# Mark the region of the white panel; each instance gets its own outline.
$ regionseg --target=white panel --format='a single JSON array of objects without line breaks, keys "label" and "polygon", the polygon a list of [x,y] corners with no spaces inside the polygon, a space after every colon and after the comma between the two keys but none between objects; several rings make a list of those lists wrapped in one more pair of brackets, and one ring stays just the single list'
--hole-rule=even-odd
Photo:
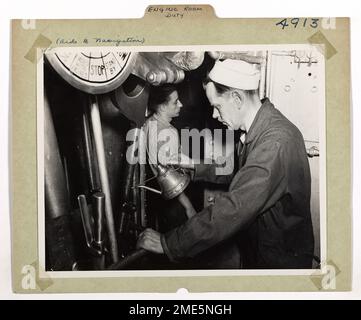
[{"label": "white panel", "polygon": [[[298,63],[296,58],[281,52],[276,53],[272,52],[270,61],[270,80],[268,84],[269,88],[269,98],[274,105],[278,109],[299,128],[303,135],[305,140],[312,141],[319,141],[319,113],[318,109],[320,105],[321,83],[322,78],[319,73],[321,68],[319,63],[314,63],[310,64],[304,63]],[[301,61],[307,61],[311,52],[297,52]]]}]

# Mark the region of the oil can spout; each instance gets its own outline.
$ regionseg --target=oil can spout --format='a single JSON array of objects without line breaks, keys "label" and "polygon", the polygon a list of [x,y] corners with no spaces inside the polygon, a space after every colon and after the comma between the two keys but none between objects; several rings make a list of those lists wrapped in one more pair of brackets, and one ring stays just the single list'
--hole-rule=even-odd
[{"label": "oil can spout", "polygon": [[169,200],[174,198],[178,196],[185,190],[188,185],[190,181],[190,176],[183,172],[184,171],[179,171],[172,167],[167,167],[157,163],[156,167],[157,173],[156,177],[161,190],[159,190],[143,185],[139,185],[136,187],[146,189],[152,192],[160,194],[165,198],[163,199]]}]

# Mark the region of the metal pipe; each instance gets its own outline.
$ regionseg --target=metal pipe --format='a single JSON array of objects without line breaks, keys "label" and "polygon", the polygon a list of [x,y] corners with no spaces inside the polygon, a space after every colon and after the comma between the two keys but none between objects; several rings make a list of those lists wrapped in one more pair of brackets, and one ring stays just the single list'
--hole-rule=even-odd
[{"label": "metal pipe", "polygon": [[130,157],[126,159],[126,164],[124,182],[121,197],[124,202],[129,200],[132,185],[135,166],[135,160],[136,154],[138,151],[138,144],[140,132],[140,128],[134,128],[134,129],[130,131],[133,133],[133,136],[129,138],[131,142],[129,153],[128,150],[126,155]]},{"label": "metal pipe", "polygon": [[[147,225],[146,204],[146,194],[145,189],[141,188],[140,191],[140,223],[143,228],[145,228]],[[140,176],[139,181],[140,185],[144,185],[146,178],[146,176],[145,165],[141,163],[139,164]]]},{"label": "metal pipe", "polygon": [[260,65],[260,69],[261,75],[259,89],[259,95],[260,99],[263,99],[265,97],[266,87],[266,63],[267,59],[265,58]]},{"label": "metal pipe", "polygon": [[94,222],[94,245],[101,254],[101,256],[95,257],[93,259],[93,265],[96,270],[103,270],[105,265],[104,244],[104,231],[103,224],[104,220],[105,202],[105,197],[103,192],[97,192],[92,195],[92,207]]},{"label": "metal pipe", "polygon": [[46,214],[51,218],[56,218],[68,214],[70,210],[70,204],[68,196],[68,192],[66,186],[66,180],[59,150],[58,143],[49,104],[46,95],[44,97],[44,160],[45,178],[45,194]]},{"label": "metal pipe", "polygon": [[89,120],[89,112],[88,108],[84,105],[84,111],[82,116],[83,134],[84,141],[85,157],[86,164],[91,193],[100,189],[99,182],[97,175],[97,161],[96,157],[93,152],[93,148],[91,138]]},{"label": "metal pipe", "polygon": [[48,258],[46,264],[46,269],[57,271],[71,270],[75,262],[75,258],[73,244],[73,238],[71,232],[69,219],[70,203],[66,186],[66,180],[64,170],[62,163],[52,116],[46,90],[45,89],[44,102],[44,170],[45,190],[46,238],[48,248]]},{"label": "metal pipe", "polygon": [[64,155],[63,157],[64,174],[65,177],[66,187],[68,194],[68,199],[70,199],[71,192],[70,191],[71,189],[70,188],[69,175],[67,159]]},{"label": "metal pipe", "polygon": [[104,247],[103,221],[104,211],[104,203],[105,197],[103,193],[99,192],[92,195],[92,217],[89,211],[88,206],[85,195],[79,195],[78,200],[85,236],[87,247],[91,256],[92,261],[94,270],[103,270],[105,262]]},{"label": "metal pipe", "polygon": [[220,59],[227,59],[242,60],[252,64],[260,64],[263,62],[264,58],[259,56],[256,56],[249,54],[249,52],[228,51],[211,51],[207,53],[215,60]]},{"label": "metal pipe", "polygon": [[104,239],[103,230],[103,221],[105,205],[105,198],[104,193],[100,192],[99,192],[92,194],[92,204],[94,223],[94,240],[101,248],[103,245],[103,237]]},{"label": "metal pipe", "polygon": [[145,250],[146,249],[140,249],[127,256],[119,262],[115,263],[107,268],[109,270],[119,270],[124,269],[135,262],[144,257],[151,253],[150,252]]},{"label": "metal pipe", "polygon": [[[132,195],[133,201],[132,201],[135,208],[134,212],[133,213],[133,220],[135,225],[141,226],[140,221],[140,193],[138,188],[135,188],[136,185],[139,184],[139,165],[138,163],[135,167],[133,178]],[[136,238],[138,235],[138,230],[134,229]]]},{"label": "metal pipe", "polygon": [[109,184],[108,175],[106,167],[106,163],[104,147],[102,130],[98,102],[96,96],[90,96],[90,113],[94,140],[99,169],[99,173],[102,191],[105,195],[105,212],[107,228],[110,246],[110,250],[113,262],[117,262],[119,260],[118,253],[118,247],[116,238],[114,221]]},{"label": "metal pipe", "polygon": [[[130,157],[126,159],[125,167],[124,172],[125,170],[123,185],[121,191],[121,200],[123,203],[123,205],[130,202],[130,194],[133,182],[134,171],[135,167],[135,157],[136,155],[140,132],[140,128],[134,128],[131,131],[133,134],[129,141],[132,141],[130,147],[129,153],[128,150],[126,155]],[[124,233],[126,224],[127,214],[123,209],[120,214],[119,223],[119,232],[120,234]]]},{"label": "metal pipe", "polygon": [[91,219],[87,204],[85,195],[79,195],[78,198],[79,209],[80,211],[85,237],[86,243],[88,248],[91,248],[92,244],[94,240],[94,235],[91,223]]}]

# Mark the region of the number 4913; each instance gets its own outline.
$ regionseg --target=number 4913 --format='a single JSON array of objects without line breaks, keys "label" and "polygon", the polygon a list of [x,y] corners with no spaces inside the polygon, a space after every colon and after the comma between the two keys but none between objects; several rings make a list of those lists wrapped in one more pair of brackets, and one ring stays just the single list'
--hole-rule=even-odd
[{"label": "number 4913", "polygon": [[301,27],[306,27],[308,26],[312,28],[317,28],[319,25],[319,18],[289,18],[291,19],[286,18],[275,24],[278,26],[282,27],[282,30],[289,26],[291,27],[293,26],[294,28]]}]

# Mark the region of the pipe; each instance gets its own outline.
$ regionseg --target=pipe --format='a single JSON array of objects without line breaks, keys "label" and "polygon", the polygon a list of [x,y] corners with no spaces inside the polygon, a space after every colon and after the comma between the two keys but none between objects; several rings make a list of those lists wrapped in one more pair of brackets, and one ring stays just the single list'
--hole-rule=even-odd
[{"label": "pipe", "polygon": [[86,243],[88,248],[91,248],[92,243],[94,239],[94,236],[92,227],[91,223],[91,219],[87,204],[85,195],[79,195],[77,199],[78,199],[79,208],[81,216],[83,228],[85,236]]},{"label": "pipe", "polygon": [[66,186],[66,180],[63,166],[61,160],[59,149],[52,116],[46,94],[44,97],[44,158],[45,180],[45,194],[46,214],[51,218],[56,218],[68,214],[70,209],[70,204],[68,196],[68,192]]},{"label": "pipe", "polygon": [[[141,227],[145,228],[147,225],[146,205],[146,194],[145,189],[141,188],[140,191],[140,219]],[[145,165],[141,163],[139,165],[140,174],[140,178],[139,181],[140,185],[144,185],[146,178],[146,176]]]},{"label": "pipe", "polygon": [[125,258],[118,262],[113,264],[106,269],[110,270],[119,270],[124,269],[138,260],[150,254],[150,252],[144,249],[139,249],[133,253],[125,257]]},{"label": "pipe", "polygon": [[79,195],[78,198],[79,207],[81,215],[86,242],[88,250],[91,255],[94,270],[103,270],[105,265],[104,244],[103,223],[104,209],[105,197],[103,193],[99,192],[92,195],[92,216],[89,211],[88,206],[85,195]]},{"label": "pipe", "polygon": [[90,193],[96,192],[100,189],[99,182],[97,175],[98,170],[97,165],[97,160],[94,154],[93,149],[91,138],[89,120],[89,112],[88,108],[84,105],[84,110],[82,115],[83,135],[84,140],[85,158],[88,176],[90,187]]},{"label": "pipe", "polygon": [[46,91],[45,90],[44,101],[44,160],[45,202],[46,226],[45,232],[48,251],[48,258],[46,264],[46,269],[57,271],[72,270],[72,267],[75,263],[75,258],[73,244],[73,238],[71,232],[69,219],[70,203],[66,186],[66,180],[60,154],[52,116]]},{"label": "pipe", "polygon": [[[129,160],[127,157],[126,161],[123,187],[122,186],[121,193],[121,199],[124,205],[125,204],[130,202],[130,194],[133,182],[134,171],[135,167],[135,157],[138,150],[138,144],[140,132],[140,128],[134,128],[131,131],[133,134],[129,141],[132,141],[130,146],[127,148],[131,148],[127,152],[127,156],[129,156]],[[125,229],[127,214],[123,209],[120,214],[119,223],[119,232],[120,234],[124,233]]]},{"label": "pipe", "polygon": [[92,206],[94,222],[94,240],[98,246],[102,249],[103,245],[104,234],[103,233],[103,219],[104,213],[105,197],[103,193],[101,192],[97,192],[92,195]]},{"label": "pipe", "polygon": [[105,196],[105,214],[109,240],[110,246],[110,250],[113,262],[117,262],[119,260],[118,255],[118,248],[117,241],[115,233],[115,229],[113,213],[110,191],[107,169],[106,168],[106,163],[102,131],[99,109],[97,98],[96,96],[90,96],[90,112],[92,127],[93,134],[95,145],[96,153],[98,161],[100,181],[103,192]]},{"label": "pipe", "polygon": [[97,250],[102,254],[93,258],[93,265],[96,270],[103,270],[105,265],[104,244],[104,234],[103,223],[104,219],[105,201],[105,197],[103,192],[97,192],[92,195],[92,209],[94,221],[94,245]]},{"label": "pipe", "polygon": [[264,58],[260,56],[256,56],[252,55],[247,52],[227,51],[209,51],[208,53],[213,59],[218,60],[227,59],[242,60],[252,64],[261,64],[264,60]]},{"label": "pipe", "polygon": [[130,192],[132,185],[135,166],[135,160],[136,154],[138,151],[138,144],[140,132],[140,128],[135,128],[132,130],[133,136],[129,138],[131,142],[130,148],[127,152],[127,157],[129,154],[129,159],[126,159],[126,163],[127,165],[125,169],[125,171],[124,188],[123,186],[121,197],[123,201],[128,201],[130,196]]},{"label": "pipe", "polygon": [[178,83],[184,80],[185,74],[183,70],[178,67],[172,62],[167,59],[162,53],[149,53],[149,52],[145,55],[141,53],[138,55],[136,64],[132,73],[153,85],[160,85],[166,83]]},{"label": "pipe", "polygon": [[[139,165],[138,163],[135,167],[133,178],[132,195],[133,204],[135,208],[134,212],[133,213],[133,221],[135,225],[141,226],[140,219],[140,193],[138,188],[135,188],[136,185],[139,184]],[[137,229],[134,229],[136,238],[139,234]]]}]

